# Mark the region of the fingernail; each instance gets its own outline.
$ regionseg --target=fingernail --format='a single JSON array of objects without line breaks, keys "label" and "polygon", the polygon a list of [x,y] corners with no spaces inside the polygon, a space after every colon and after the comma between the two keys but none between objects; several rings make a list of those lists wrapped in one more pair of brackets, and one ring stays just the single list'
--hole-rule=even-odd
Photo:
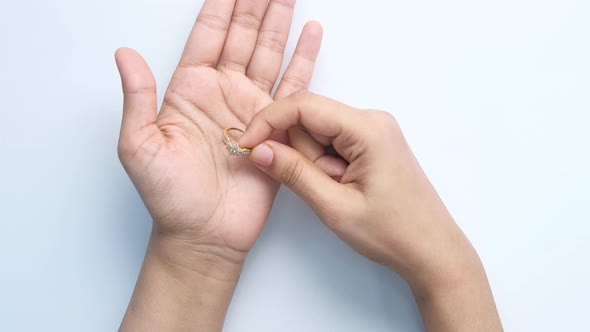
[{"label": "fingernail", "polygon": [[255,163],[261,166],[266,167],[270,166],[273,160],[274,156],[274,151],[266,144],[261,144],[254,148],[251,152],[250,159]]}]

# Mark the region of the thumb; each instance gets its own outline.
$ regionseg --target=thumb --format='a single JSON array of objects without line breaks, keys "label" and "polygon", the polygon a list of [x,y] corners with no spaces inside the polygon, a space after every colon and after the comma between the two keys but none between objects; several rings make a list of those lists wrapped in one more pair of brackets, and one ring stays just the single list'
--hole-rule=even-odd
[{"label": "thumb", "polygon": [[331,215],[332,207],[340,205],[344,199],[347,191],[345,186],[335,181],[310,160],[306,158],[300,153],[292,148],[277,142],[269,140],[253,148],[249,158],[252,163],[267,174],[291,189],[307,203],[323,221]]},{"label": "thumb", "polygon": [[124,96],[124,108],[121,132],[121,138],[124,140],[136,138],[139,131],[150,124],[155,123],[157,116],[157,106],[156,83],[153,75],[150,69],[142,57],[136,51],[126,48],[122,48],[116,51],[115,57],[121,78]]}]

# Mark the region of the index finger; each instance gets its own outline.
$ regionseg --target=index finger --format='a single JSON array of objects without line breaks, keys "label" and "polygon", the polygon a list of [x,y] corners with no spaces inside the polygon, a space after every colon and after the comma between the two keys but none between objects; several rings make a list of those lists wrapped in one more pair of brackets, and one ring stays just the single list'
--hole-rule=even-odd
[{"label": "index finger", "polygon": [[355,132],[361,117],[359,110],[331,99],[305,91],[301,91],[271,104],[254,116],[238,144],[243,147],[254,147],[270,137],[274,130],[286,130],[297,125],[301,125],[311,132],[328,137],[336,138],[342,134]]}]

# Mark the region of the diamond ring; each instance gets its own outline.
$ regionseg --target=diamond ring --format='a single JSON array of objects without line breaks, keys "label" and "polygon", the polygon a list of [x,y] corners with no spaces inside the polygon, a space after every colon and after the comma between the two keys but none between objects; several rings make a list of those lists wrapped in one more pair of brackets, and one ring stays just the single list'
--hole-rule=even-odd
[{"label": "diamond ring", "polygon": [[232,156],[248,155],[251,153],[251,149],[243,148],[242,148],[235,142],[231,139],[228,132],[231,131],[238,131],[242,133],[244,133],[244,131],[240,129],[231,127],[232,128],[228,128],[223,131],[222,141]]}]

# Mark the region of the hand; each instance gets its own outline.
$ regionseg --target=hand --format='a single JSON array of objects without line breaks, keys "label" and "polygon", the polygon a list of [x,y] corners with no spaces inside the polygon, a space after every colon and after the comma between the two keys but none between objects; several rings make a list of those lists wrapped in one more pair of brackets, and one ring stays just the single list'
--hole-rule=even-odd
[{"label": "hand", "polygon": [[[155,80],[148,66],[137,53],[129,49],[118,49],[116,56],[124,91],[124,110],[119,145],[120,159],[154,220],[154,229],[135,290],[121,327],[121,331],[183,331],[187,330],[220,331],[246,255],[260,234],[268,215],[279,184],[255,168],[244,158],[230,157],[221,141],[223,129],[229,127],[244,127],[258,110],[272,102],[271,93],[281,69],[285,44],[289,33],[295,0],[206,0],[202,8],[164,98],[161,110],[158,115]],[[308,86],[321,43],[322,31],[320,24],[310,22],[303,30],[292,60],[281,81],[274,97],[281,98]],[[280,131],[274,138],[285,143],[288,134]]]},{"label": "hand", "polygon": [[[416,160],[394,118],[386,112],[355,109],[332,100],[303,91],[271,104],[254,117],[239,142],[241,147],[254,147],[250,159],[258,168],[289,187],[309,204],[327,226],[359,253],[399,272],[412,286],[429,331],[495,331],[501,329],[487,280],[477,254],[450,215]],[[339,155],[327,154],[326,150],[308,149],[308,145],[297,150],[272,140],[267,140],[273,131],[289,129],[301,125],[306,131],[307,140],[316,139],[318,144],[333,148]],[[338,159],[347,165],[339,182],[317,166],[318,161],[336,164]]]},{"label": "hand", "polygon": [[[239,142],[241,146],[254,147],[250,158],[256,166],[274,178],[290,187],[310,205],[325,224],[360,253],[372,259],[394,268],[409,277],[429,275],[440,268],[441,258],[434,255],[448,254],[448,243],[463,245],[467,242],[449,214],[419,166],[405,140],[394,118],[386,112],[359,110],[308,92],[300,92],[271,105],[256,115]],[[305,149],[296,150],[274,141],[263,142],[274,130],[285,130],[298,125],[304,127],[310,137],[319,137],[325,147],[332,146],[339,156],[330,155],[324,150],[311,153]],[[349,164],[339,182],[335,181],[312,162],[326,158],[332,161],[338,157]]]},{"label": "hand", "polygon": [[[295,0],[274,0],[267,4],[266,0],[209,0],[204,4],[164,98],[161,113],[157,113],[156,88],[153,76],[147,65],[137,53],[129,49],[120,49],[116,55],[125,93],[124,112],[119,145],[120,159],[140,194],[155,222],[155,231],[162,236],[182,241],[187,245],[233,260],[241,261],[259,236],[269,212],[279,185],[252,166],[243,158],[230,157],[220,139],[225,127],[245,127],[255,113],[273,100],[270,95],[282,65],[284,48],[288,37]],[[320,24],[311,22],[304,28],[292,61],[274,97],[279,98],[300,89],[305,89],[310,81],[321,41],[322,33]],[[287,133],[280,133],[275,138],[284,142]]]}]

